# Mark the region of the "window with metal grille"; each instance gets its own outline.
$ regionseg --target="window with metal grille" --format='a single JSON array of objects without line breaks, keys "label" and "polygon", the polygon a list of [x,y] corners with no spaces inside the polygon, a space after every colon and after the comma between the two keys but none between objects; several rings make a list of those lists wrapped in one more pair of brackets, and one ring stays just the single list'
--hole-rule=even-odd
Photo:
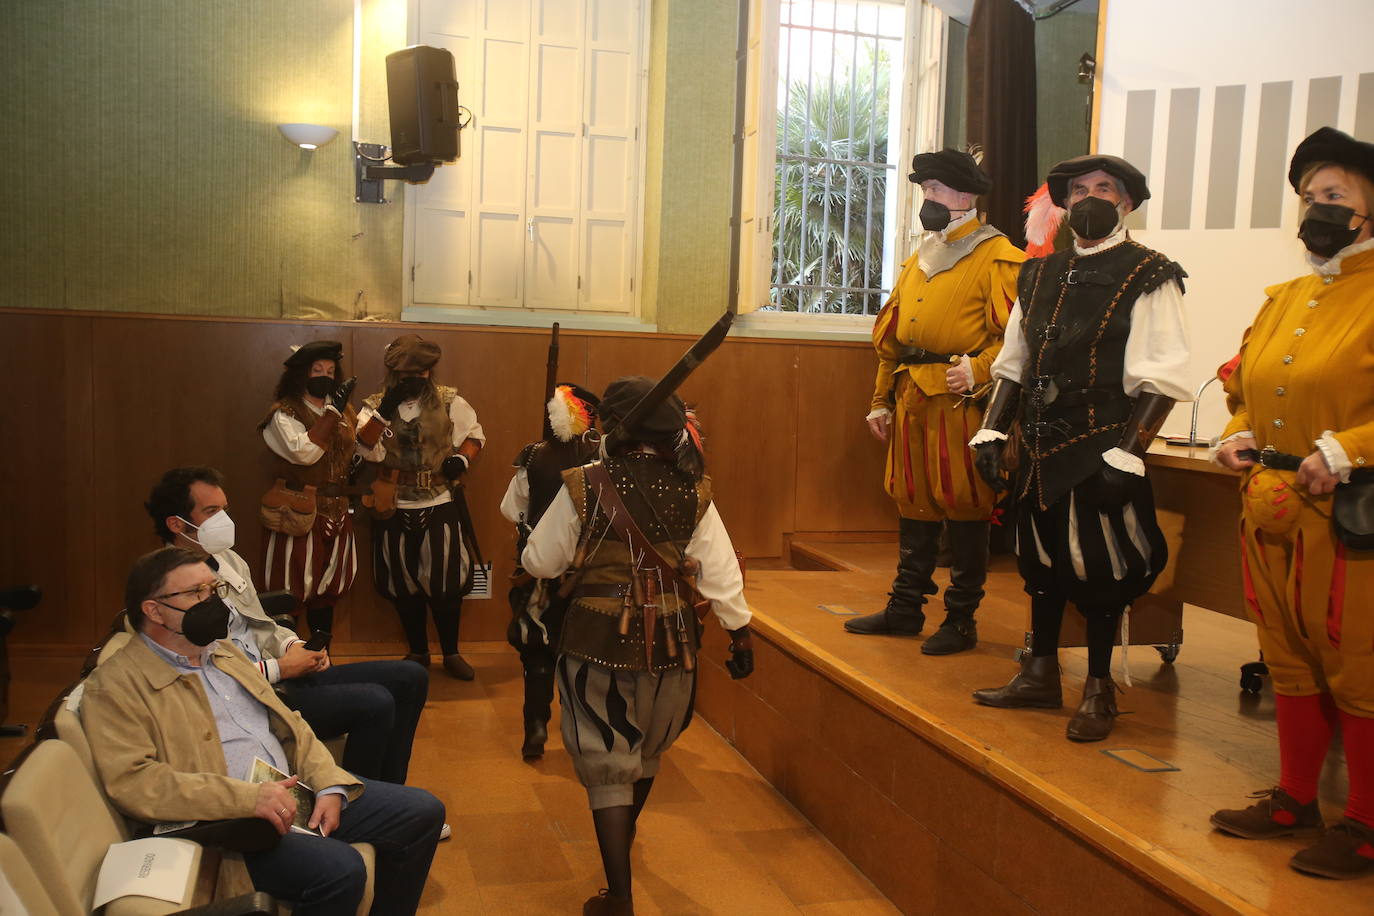
[{"label": "window with metal grille", "polygon": [[870,316],[878,313],[892,284],[897,243],[897,196],[906,176],[897,169],[907,16],[903,4],[870,0],[780,0],[779,11],[772,271],[767,312]]}]

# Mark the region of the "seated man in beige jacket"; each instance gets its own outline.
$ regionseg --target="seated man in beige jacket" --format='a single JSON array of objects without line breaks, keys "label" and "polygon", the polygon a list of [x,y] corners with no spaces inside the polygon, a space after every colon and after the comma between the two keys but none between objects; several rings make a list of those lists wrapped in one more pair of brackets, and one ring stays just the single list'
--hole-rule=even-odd
[{"label": "seated man in beige jacket", "polygon": [[[364,892],[367,871],[352,843],[371,843],[376,850],[373,914],[413,914],[417,909],[444,818],[444,806],[426,790],[356,778],[338,766],[302,719],[284,705],[254,665],[226,637],[229,611],[221,596],[224,586],[197,554],[170,546],[137,559],[126,584],[126,610],[139,635],[97,669],[86,682],[81,715],[109,798],[127,817],[146,822],[209,820],[256,816],[271,822],[282,836],[275,848],[242,856],[252,886],[293,904],[296,915],[355,913]],[[249,779],[257,758],[290,775],[288,779],[255,783]],[[311,813],[298,819],[295,787],[310,787]]]}]

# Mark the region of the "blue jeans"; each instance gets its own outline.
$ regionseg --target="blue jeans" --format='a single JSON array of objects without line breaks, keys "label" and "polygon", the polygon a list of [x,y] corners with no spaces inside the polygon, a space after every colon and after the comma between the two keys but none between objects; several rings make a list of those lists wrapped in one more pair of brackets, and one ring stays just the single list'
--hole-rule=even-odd
[{"label": "blue jeans", "polygon": [[286,706],[298,712],[322,741],[348,734],[341,766],[358,777],[400,784],[405,783],[415,731],[427,697],[429,678],[427,669],[411,661],[382,660],[336,665],[318,673],[279,682]]},{"label": "blue jeans", "polygon": [[292,903],[294,916],[354,916],[365,889],[366,873],[362,857],[347,844],[365,842],[374,845],[376,854],[372,916],[409,916],[416,913],[445,816],[444,805],[426,790],[363,779],[363,795],[345,806],[338,828],[328,839],[288,832],[271,851],[243,855],[255,888]]}]

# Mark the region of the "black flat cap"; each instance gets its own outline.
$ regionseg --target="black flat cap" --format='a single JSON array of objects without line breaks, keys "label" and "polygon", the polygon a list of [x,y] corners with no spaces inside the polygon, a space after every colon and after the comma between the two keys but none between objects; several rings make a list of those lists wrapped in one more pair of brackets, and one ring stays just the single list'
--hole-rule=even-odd
[{"label": "black flat cap", "polygon": [[938,152],[925,153],[914,155],[909,181],[918,184],[927,180],[937,180],[954,190],[982,195],[992,190],[992,182],[969,153],[947,148]]},{"label": "black flat cap", "polygon": [[1102,170],[1122,181],[1135,209],[1151,197],[1144,174],[1124,159],[1109,155],[1086,155],[1064,160],[1052,167],[1047,177],[1048,188],[1052,202],[1062,208],[1067,208],[1068,185],[1071,179],[1098,170]]},{"label": "black flat cap", "polygon": [[[596,409],[604,427],[608,429],[618,424],[630,411],[654,386],[656,380],[643,376],[627,376],[615,380],[608,385]],[[667,398],[625,432],[630,438],[642,441],[659,440],[682,430],[686,421],[686,412],[682,401],[674,394]]]},{"label": "black flat cap", "polygon": [[1294,190],[1298,190],[1303,173],[1314,163],[1328,162],[1340,165],[1358,172],[1374,182],[1374,144],[1358,140],[1343,132],[1331,127],[1322,127],[1303,140],[1296,149],[1291,160],[1288,179]]},{"label": "black flat cap", "polygon": [[343,354],[342,343],[335,341],[321,340],[307,343],[299,347],[284,361],[283,365],[292,368],[302,366],[308,367],[317,360],[326,359],[337,361],[341,360]]}]

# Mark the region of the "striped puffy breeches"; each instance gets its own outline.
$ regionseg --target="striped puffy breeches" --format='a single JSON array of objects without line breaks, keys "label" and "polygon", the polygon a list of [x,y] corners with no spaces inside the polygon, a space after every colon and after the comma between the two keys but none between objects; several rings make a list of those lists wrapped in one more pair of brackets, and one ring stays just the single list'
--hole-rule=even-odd
[{"label": "striped puffy breeches", "polygon": [[1168,561],[1168,547],[1156,518],[1152,488],[1147,477],[1141,477],[1136,484],[1126,505],[1102,510],[1097,503],[1095,479],[1090,477],[1042,511],[1029,496],[1016,503],[1016,549],[1018,564],[1027,592],[1061,596],[1082,607],[1123,609],[1150,588]]},{"label": "striped puffy breeches", "polygon": [[982,405],[978,400],[950,394],[925,395],[904,372],[897,382],[893,423],[889,436],[885,489],[896,503],[901,517],[927,521],[979,521],[991,518],[997,499],[975,470],[972,450],[966,445],[982,424]]},{"label": "striped puffy breeches", "polygon": [[559,656],[557,670],[561,710],[561,729],[564,745],[573,760],[575,771],[587,791],[592,810],[633,804],[633,783],[657,775],[660,758],[689,724],[693,715],[696,675],[678,668],[655,672],[613,669],[566,654]]},{"label": "striped puffy breeches", "polygon": [[332,606],[352,587],[357,569],[356,542],[352,517],[346,513],[337,522],[320,515],[311,530],[305,535],[293,536],[273,531],[268,532],[263,558],[264,582],[263,591],[285,590],[293,594],[303,607]]},{"label": "striped puffy breeches", "polygon": [[1245,506],[1239,527],[1245,603],[1249,617],[1256,623],[1259,641],[1276,693],[1292,697],[1329,693],[1339,708],[1352,715],[1374,718],[1374,607],[1369,600],[1374,591],[1374,551],[1349,550],[1335,538],[1330,519],[1331,497],[1312,497],[1294,492],[1291,472],[1257,471],[1247,479]]},{"label": "striped puffy breeches", "polygon": [[457,503],[449,502],[432,507],[419,509],[398,509],[387,519],[374,519],[372,523],[373,575],[375,587],[382,596],[393,601],[410,597],[426,597],[430,599],[461,598],[470,563],[463,541]]}]

